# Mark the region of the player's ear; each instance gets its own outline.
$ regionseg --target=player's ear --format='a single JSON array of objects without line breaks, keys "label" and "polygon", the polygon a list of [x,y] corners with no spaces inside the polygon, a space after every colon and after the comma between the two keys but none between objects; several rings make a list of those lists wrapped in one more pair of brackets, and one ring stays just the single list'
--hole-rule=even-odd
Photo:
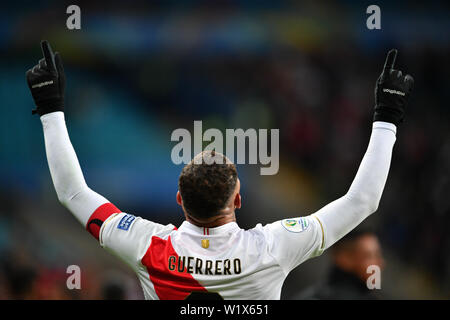
[{"label": "player's ear", "polygon": [[179,191],[177,191],[176,198],[177,203],[181,206],[182,206],[182,199],[181,195]]},{"label": "player's ear", "polygon": [[236,209],[240,209],[241,207],[241,195],[238,193],[237,193],[234,200],[234,205]]},{"label": "player's ear", "polygon": [[234,191],[236,194],[234,199],[234,203],[235,209],[240,209],[241,207],[242,201],[240,193],[240,182],[239,178],[237,178],[237,182],[236,184],[235,191]]}]

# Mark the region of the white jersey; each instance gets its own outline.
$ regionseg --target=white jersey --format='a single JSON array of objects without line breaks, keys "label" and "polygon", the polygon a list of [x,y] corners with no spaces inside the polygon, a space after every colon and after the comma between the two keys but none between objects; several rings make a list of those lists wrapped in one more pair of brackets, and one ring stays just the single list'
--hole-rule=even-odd
[{"label": "white jersey", "polygon": [[186,299],[192,292],[217,293],[224,299],[280,299],[282,285],[290,271],[309,258],[320,255],[323,251],[324,237],[321,222],[314,215],[282,220],[263,226],[259,223],[255,228],[248,230],[241,229],[235,221],[215,228],[205,228],[196,226],[186,221],[177,229],[172,225],[162,225],[123,212],[111,215],[103,224],[100,230],[99,239],[101,245],[121,258],[134,269],[140,281],[146,299]]}]

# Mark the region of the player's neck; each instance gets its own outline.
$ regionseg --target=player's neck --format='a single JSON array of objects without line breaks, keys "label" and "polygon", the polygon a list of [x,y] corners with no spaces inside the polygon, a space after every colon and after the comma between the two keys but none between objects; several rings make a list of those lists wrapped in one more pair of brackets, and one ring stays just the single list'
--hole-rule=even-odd
[{"label": "player's neck", "polygon": [[187,221],[199,227],[210,228],[218,227],[231,222],[235,222],[236,220],[235,214],[234,211],[226,214],[221,214],[217,216],[204,220],[201,220],[193,217],[186,214],[185,216]]}]

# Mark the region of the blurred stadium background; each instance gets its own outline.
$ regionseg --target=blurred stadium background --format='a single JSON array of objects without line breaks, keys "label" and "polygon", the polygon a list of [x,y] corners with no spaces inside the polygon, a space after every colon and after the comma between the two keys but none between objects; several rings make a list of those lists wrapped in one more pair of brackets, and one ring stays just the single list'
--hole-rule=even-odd
[{"label": "blurred stadium background", "polygon": [[[386,263],[382,278],[382,294],[386,299],[450,299],[450,210],[449,51],[450,12],[448,2],[427,1],[421,5],[405,1],[358,1],[250,2],[236,1],[157,1],[109,2],[76,1],[81,8],[81,30],[70,31],[66,27],[68,1],[26,1],[2,2],[0,9],[0,299],[142,299],[142,292],[134,276],[123,263],[102,249],[57,200],[46,164],[41,125],[37,117],[31,115],[33,103],[25,81],[25,71],[34,65],[41,55],[39,44],[41,39],[48,39],[55,50],[61,52],[68,79],[66,114],[69,132],[89,185],[125,211],[162,223],[182,224],[183,215],[175,200],[180,167],[171,163],[171,132],[177,128],[193,129],[193,120],[203,120],[204,128],[280,128],[280,170],[276,176],[259,176],[259,166],[238,165],[242,183],[243,208],[237,212],[238,222],[244,229],[284,218],[310,214],[347,191],[368,143],[371,125],[374,84],[381,70],[387,49],[399,48],[398,68],[415,76],[415,86],[405,123],[399,130],[390,173],[379,210],[365,222],[375,227],[381,242]],[[324,278],[330,265],[326,252],[322,257],[308,261],[291,273],[284,286],[282,298],[290,299],[302,289]],[[66,289],[66,267],[73,264],[81,266],[82,290]],[[381,6],[381,30],[368,30],[366,9],[371,3]]]}]

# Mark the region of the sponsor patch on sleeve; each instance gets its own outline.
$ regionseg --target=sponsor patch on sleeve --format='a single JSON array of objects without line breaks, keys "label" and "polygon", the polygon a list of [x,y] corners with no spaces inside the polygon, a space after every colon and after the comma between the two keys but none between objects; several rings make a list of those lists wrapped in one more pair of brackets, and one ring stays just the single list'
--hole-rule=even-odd
[{"label": "sponsor patch on sleeve", "polygon": [[299,233],[305,231],[309,226],[309,222],[305,217],[301,217],[299,218],[294,218],[281,220],[282,225],[286,230],[290,232]]},{"label": "sponsor patch on sleeve", "polygon": [[136,218],[135,216],[130,214],[126,214],[120,221],[117,227],[119,229],[121,229],[127,231],[130,227],[132,223],[135,219]]}]

